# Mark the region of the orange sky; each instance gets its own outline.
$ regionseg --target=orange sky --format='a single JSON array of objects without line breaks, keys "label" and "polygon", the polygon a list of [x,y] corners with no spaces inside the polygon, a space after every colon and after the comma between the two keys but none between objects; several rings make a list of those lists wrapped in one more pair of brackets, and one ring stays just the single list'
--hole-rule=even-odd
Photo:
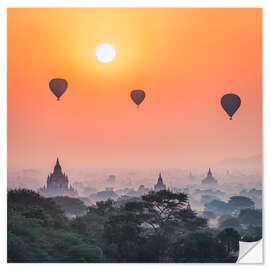
[{"label": "orange sky", "polygon": [[[191,168],[198,166],[207,166],[224,159],[234,157],[244,158],[261,154],[262,148],[262,9],[99,9],[35,9],[8,9],[8,168],[37,168],[46,167],[54,162],[58,155],[68,168],[117,167],[133,167],[163,168],[168,167]],[[237,93],[242,98],[242,105],[231,122],[220,106],[220,98],[227,92]],[[116,49],[116,59],[110,63],[102,63],[97,60],[95,54],[97,46],[103,43],[111,43]],[[65,78],[70,85],[59,103],[48,88],[49,80],[56,77]],[[131,89],[145,89],[146,99],[138,110],[131,100],[129,96]]]}]

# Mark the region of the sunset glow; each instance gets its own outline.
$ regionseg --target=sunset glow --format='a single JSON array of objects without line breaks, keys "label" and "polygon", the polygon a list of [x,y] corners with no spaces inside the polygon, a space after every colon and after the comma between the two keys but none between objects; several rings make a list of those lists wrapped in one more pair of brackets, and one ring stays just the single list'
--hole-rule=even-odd
[{"label": "sunset glow", "polygon": [[8,83],[7,156],[7,263],[235,263],[247,261],[247,245],[255,247],[263,238],[263,221],[262,92],[262,8],[8,8],[7,30],[7,79]]},{"label": "sunset glow", "polygon": [[[9,167],[21,168],[51,166],[57,156],[65,162],[65,167],[136,167],[157,168],[170,167],[185,168],[200,167],[205,168],[224,159],[245,158],[261,155],[262,139],[262,13],[261,9],[226,8],[220,9],[216,8],[192,9],[187,8],[165,9],[152,8],[86,9],[13,8],[8,10],[8,159]],[[220,99],[226,93],[238,94],[243,102],[231,122],[221,106]],[[53,78],[64,78],[68,83],[68,88],[58,103],[49,88],[49,81]],[[137,108],[129,97],[132,89],[144,89],[146,97],[141,107]],[[98,47],[105,43],[112,44],[111,49],[100,54]]]}]

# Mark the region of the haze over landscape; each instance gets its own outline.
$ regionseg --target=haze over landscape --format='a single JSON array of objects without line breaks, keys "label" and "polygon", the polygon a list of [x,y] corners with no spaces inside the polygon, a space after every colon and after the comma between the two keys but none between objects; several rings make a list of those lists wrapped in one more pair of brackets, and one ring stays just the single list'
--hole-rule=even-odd
[{"label": "haze over landscape", "polygon": [[254,8],[81,8],[10,8],[8,12],[7,40],[8,58],[8,262],[236,262],[239,254],[239,241],[253,242],[262,239],[262,10]]},{"label": "haze over landscape", "polygon": [[[229,19],[227,15],[228,9],[116,9],[10,9],[8,18],[8,167],[17,169],[32,168],[50,168],[57,156],[63,160],[66,168],[159,168],[206,168],[225,159],[239,158],[243,159],[261,155],[262,135],[262,96],[261,27],[261,10],[243,9],[231,9]],[[220,98],[227,92],[234,92],[242,98],[242,104],[231,122],[220,105]],[[68,80],[69,86],[61,101],[56,102],[48,88],[48,82],[53,77],[63,77]],[[105,42],[115,45],[116,55],[114,61],[105,64],[98,61],[95,55],[95,51],[98,45]],[[138,110],[129,98],[130,90],[138,88],[145,89],[146,98]]]}]

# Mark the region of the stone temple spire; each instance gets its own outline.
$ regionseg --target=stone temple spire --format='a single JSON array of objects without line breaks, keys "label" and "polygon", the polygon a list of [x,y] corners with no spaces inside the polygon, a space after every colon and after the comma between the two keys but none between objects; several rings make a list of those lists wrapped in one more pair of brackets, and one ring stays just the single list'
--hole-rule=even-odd
[{"label": "stone temple spire", "polygon": [[208,177],[212,177],[212,173],[210,168],[209,167],[208,176]]},{"label": "stone temple spire", "polygon": [[161,172],[160,172],[157,183],[157,184],[161,185],[159,184],[163,184],[163,180],[161,176]]},{"label": "stone temple spire", "polygon": [[210,167],[207,174],[207,177],[202,180],[202,184],[205,185],[212,185],[210,186],[218,184],[218,181],[213,177]]},{"label": "stone temple spire", "polygon": [[58,157],[54,168],[54,174],[62,173],[62,169],[59,162],[59,161]]},{"label": "stone temple spire", "polygon": [[160,172],[157,183],[154,187],[155,191],[165,190],[166,188],[166,186],[163,182],[163,180],[161,176],[161,174]]},{"label": "stone temple spire", "polygon": [[77,191],[71,186],[69,186],[69,182],[68,177],[65,173],[62,172],[62,169],[58,158],[57,157],[56,163],[54,167],[53,173],[50,173],[47,178],[47,187],[40,188],[39,191],[42,195],[47,196],[73,196],[71,197],[78,196],[78,195]]}]

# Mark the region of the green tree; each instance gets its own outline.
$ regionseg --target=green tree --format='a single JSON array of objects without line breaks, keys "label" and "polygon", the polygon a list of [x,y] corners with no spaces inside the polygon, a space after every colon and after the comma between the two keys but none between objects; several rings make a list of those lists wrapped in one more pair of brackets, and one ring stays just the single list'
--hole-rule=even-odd
[{"label": "green tree", "polygon": [[76,198],[72,198],[67,196],[56,196],[58,197],[54,197],[51,199],[57,203],[65,212],[65,214],[70,215],[82,215],[86,213],[87,208],[82,201]]},{"label": "green tree", "polygon": [[21,213],[24,217],[32,219],[39,220],[41,225],[44,226],[48,226],[53,224],[53,221],[51,216],[42,208],[38,206],[33,206],[35,207],[31,207],[22,211]]},{"label": "green tree", "polygon": [[260,241],[258,240],[262,239],[262,227],[260,226],[249,226],[244,232],[242,236],[241,241],[247,242],[251,242]]},{"label": "green tree", "polygon": [[215,239],[212,234],[204,231],[200,231],[198,232],[192,232],[185,235],[178,240],[173,245],[171,249],[171,255],[175,262],[219,262],[225,259],[226,255],[224,246]]},{"label": "green tree", "polygon": [[87,232],[98,242],[102,242],[103,240],[104,228],[105,223],[108,221],[111,216],[116,214],[119,213],[119,209],[115,207],[115,202],[111,200],[106,200],[108,201],[102,201],[96,202],[96,205],[88,207],[86,215],[80,218],[86,223],[87,227]]},{"label": "green tree", "polygon": [[96,246],[90,245],[83,243],[83,244],[72,246],[68,249],[66,258],[62,260],[65,262],[82,263],[97,262],[101,262],[103,259],[103,254],[102,250],[98,247]]},{"label": "green tree", "polygon": [[245,224],[255,226],[262,226],[262,212],[258,210],[252,209],[241,209],[238,217],[241,223],[241,224]]},{"label": "green tree", "polygon": [[243,229],[241,225],[240,220],[237,218],[231,218],[227,219],[223,221],[219,224],[219,229],[223,230],[224,229],[228,228],[232,228],[240,233]]},{"label": "green tree", "polygon": [[210,211],[204,211],[203,214],[204,217],[208,219],[215,219],[217,217],[215,213]]},{"label": "green tree", "polygon": [[205,203],[205,211],[207,211],[214,212],[217,216],[226,215],[230,215],[231,213],[231,209],[229,208],[227,203],[223,201],[219,200],[214,200],[208,203]]},{"label": "green tree", "polygon": [[[105,224],[104,229],[104,234],[103,236],[105,241],[111,246],[114,244],[117,249],[117,253],[116,254],[118,259],[122,261],[135,261],[139,259],[138,255],[141,238],[140,234],[142,230],[140,226],[140,221],[134,213],[122,210],[121,214],[111,216]],[[104,252],[108,251],[107,252],[108,256],[112,257],[109,249],[105,249]],[[115,251],[113,253],[115,256]]]},{"label": "green tree", "polygon": [[149,194],[142,196],[143,203],[141,203],[141,207],[138,207],[138,210],[143,208],[144,214],[144,222],[149,224],[153,229],[156,233],[168,235],[172,235],[175,230],[181,231],[189,230],[193,230],[197,228],[207,226],[207,220],[203,218],[198,217],[193,210],[187,209],[188,196],[183,193],[174,193],[168,190],[163,190],[158,192],[150,192]]},{"label": "green tree", "polygon": [[235,252],[239,250],[239,245],[240,235],[237,231],[232,228],[226,228],[217,235],[217,237],[218,241],[224,245],[226,249],[226,252],[227,256],[231,254],[230,253],[234,251]]},{"label": "green tree", "polygon": [[73,230],[81,234],[87,234],[88,232],[88,227],[86,222],[84,218],[82,217],[77,217],[73,219],[72,218],[71,224],[71,228],[72,226]]},{"label": "green tree", "polygon": [[23,214],[27,217],[32,218],[34,214],[38,218],[42,217],[45,222],[46,218],[49,223],[49,219],[53,222],[53,226],[58,228],[62,228],[67,226],[68,222],[66,217],[64,216],[64,212],[59,205],[58,205],[50,198],[45,198],[41,196],[37,193],[31,190],[23,189],[8,190],[8,208]]},{"label": "green tree", "polygon": [[161,262],[163,258],[164,258],[168,257],[167,250],[171,243],[169,243],[168,238],[158,234],[153,234],[155,235],[148,235],[142,238],[139,249],[139,261],[142,262]]},{"label": "green tree", "polygon": [[242,196],[231,196],[228,202],[228,206],[233,210],[238,210],[248,208],[254,208],[255,204],[254,203],[250,198]]},{"label": "green tree", "polygon": [[[85,229],[84,220],[80,216],[75,222],[66,218],[63,211],[55,202],[48,198],[44,198],[33,191],[25,190],[10,190],[8,193],[8,262],[95,262],[103,260],[103,253],[98,244]],[[23,199],[25,194],[25,201]]]},{"label": "green tree", "polygon": [[21,236],[16,236],[14,233],[8,232],[8,262],[50,262],[51,258],[46,250],[43,249],[37,242],[33,242],[29,241],[23,237]]}]

